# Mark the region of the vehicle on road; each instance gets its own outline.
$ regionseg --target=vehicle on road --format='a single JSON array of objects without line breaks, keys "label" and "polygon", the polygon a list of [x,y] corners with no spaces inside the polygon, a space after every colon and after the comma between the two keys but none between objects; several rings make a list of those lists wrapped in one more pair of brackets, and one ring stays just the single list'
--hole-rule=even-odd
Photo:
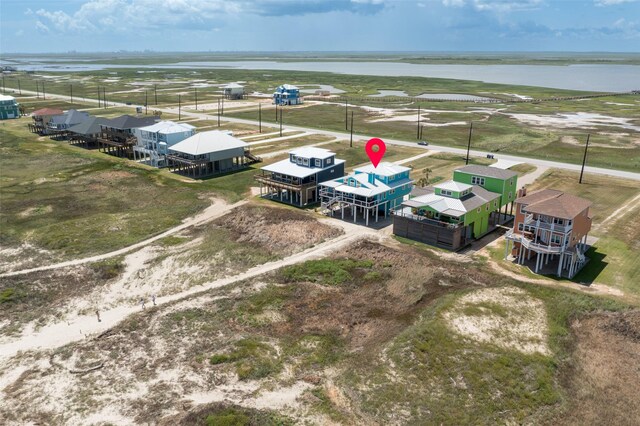
[{"label": "vehicle on road", "polygon": [[418,145],[424,146],[428,146],[429,144],[428,142],[423,140],[424,141],[420,141],[419,140]]}]

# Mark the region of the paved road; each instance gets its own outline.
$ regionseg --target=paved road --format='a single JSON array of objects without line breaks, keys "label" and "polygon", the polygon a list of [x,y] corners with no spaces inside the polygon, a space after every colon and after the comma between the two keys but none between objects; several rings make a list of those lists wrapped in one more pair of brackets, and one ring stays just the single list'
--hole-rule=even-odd
[{"label": "paved road", "polygon": [[[523,162],[539,166],[575,171],[580,171],[580,165],[504,154],[494,154],[496,159],[500,159],[517,162]],[[440,152],[466,155],[466,149],[435,145],[431,144],[427,147],[419,146],[415,142],[393,139],[384,139],[385,143],[391,145],[416,147]],[[585,173],[605,175],[640,181],[640,173],[586,166]],[[286,124],[287,129],[320,134],[342,139],[349,139],[350,133],[331,131]],[[218,116],[209,114],[182,110],[181,115],[185,117],[195,117],[208,120],[215,120]],[[258,121],[222,116],[221,121],[254,125],[258,126]],[[470,155],[474,157],[486,157],[486,151],[470,150]],[[178,108],[157,108],[152,109],[174,114],[178,114]],[[354,139],[369,139],[377,135],[354,134]],[[52,98],[68,100],[68,95],[46,94]],[[262,127],[277,129],[279,125],[262,122]],[[76,100],[88,103],[98,103],[96,99],[82,98]],[[119,106],[126,107],[127,104],[108,101],[108,106]],[[36,92],[24,90],[23,93],[37,94]]]}]

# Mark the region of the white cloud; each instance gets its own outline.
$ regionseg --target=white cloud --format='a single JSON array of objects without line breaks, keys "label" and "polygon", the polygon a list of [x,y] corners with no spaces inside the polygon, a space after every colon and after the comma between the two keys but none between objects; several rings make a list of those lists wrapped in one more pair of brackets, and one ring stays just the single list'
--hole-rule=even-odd
[{"label": "white cloud", "polygon": [[621,4],[626,3],[631,3],[639,1],[637,0],[594,0],[594,3],[598,6],[608,6]]},{"label": "white cloud", "polygon": [[[374,13],[384,8],[386,0],[205,0],[87,0],[74,12],[55,11],[43,9],[34,12],[51,28],[61,32],[78,32],[91,31],[95,32],[116,31],[133,33],[153,29],[169,29],[208,30],[225,25],[231,18],[240,17],[244,14],[254,14],[264,16],[300,15],[338,11],[365,13]],[[27,13],[35,13],[28,10]]]},{"label": "white cloud", "polygon": [[21,29],[17,31],[16,30],[15,35],[19,37],[20,36],[24,35],[24,30]]},{"label": "white cloud", "polygon": [[49,33],[50,31],[49,27],[44,24],[40,21],[38,21],[40,20],[36,21],[36,30],[42,33]]},{"label": "white cloud", "polygon": [[536,9],[541,6],[544,2],[543,0],[443,0],[443,5],[450,7],[461,7],[468,5],[479,11],[489,11],[506,13],[516,11],[529,10]]}]

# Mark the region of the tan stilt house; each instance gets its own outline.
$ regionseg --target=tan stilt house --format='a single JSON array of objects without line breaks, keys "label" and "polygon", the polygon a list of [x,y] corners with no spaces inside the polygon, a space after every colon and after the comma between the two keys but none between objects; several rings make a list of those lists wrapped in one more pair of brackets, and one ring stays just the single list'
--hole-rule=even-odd
[{"label": "tan stilt house", "polygon": [[560,277],[573,278],[588,261],[584,253],[588,250],[587,237],[593,223],[589,211],[592,203],[588,200],[557,190],[547,189],[533,192],[528,195],[523,188],[515,202],[516,209],[513,229],[509,230],[506,235],[505,259],[511,255],[518,264],[530,263],[531,269],[536,273],[552,273]]}]

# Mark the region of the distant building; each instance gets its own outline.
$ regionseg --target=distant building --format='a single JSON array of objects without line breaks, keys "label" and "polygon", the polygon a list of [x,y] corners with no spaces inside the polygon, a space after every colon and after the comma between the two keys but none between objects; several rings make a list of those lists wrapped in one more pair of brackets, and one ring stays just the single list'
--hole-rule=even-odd
[{"label": "distant building", "polygon": [[355,223],[357,219],[357,214],[361,213],[367,227],[371,216],[377,223],[380,213],[386,217],[390,210],[401,205],[403,199],[412,191],[413,183],[409,176],[410,168],[385,162],[380,164],[375,168],[371,165],[357,168],[349,175],[328,181],[319,184],[321,204],[322,208],[332,215],[339,210],[343,220],[345,216],[345,210],[349,210]]},{"label": "distant building", "polygon": [[133,129],[133,133],[137,139],[137,143],[133,147],[134,160],[141,160],[146,163],[155,167],[162,167],[166,166],[166,157],[169,148],[189,137],[193,136],[196,132],[196,128],[190,124],[184,123],[177,123],[170,121],[161,121],[151,125]]},{"label": "distant building", "polygon": [[300,91],[298,87],[289,84],[285,84],[276,88],[276,90],[273,94],[274,103],[277,105],[295,105],[302,104],[302,99],[300,95]]},{"label": "distant building", "polygon": [[249,145],[225,132],[215,130],[198,133],[168,148],[169,153],[166,157],[167,163],[172,170],[195,178],[213,175],[241,169],[261,160],[248,152]]},{"label": "distant building", "polygon": [[19,104],[13,96],[4,95],[0,95],[0,120],[8,119],[19,118],[20,116]]},{"label": "distant building", "polygon": [[[456,169],[451,180],[424,188],[415,188],[409,200],[403,202],[401,208],[394,210],[393,231],[395,235],[454,251],[461,249],[474,240],[493,230],[499,224],[508,221],[507,204],[515,199],[515,193],[517,186],[517,172],[492,167],[471,165]],[[501,210],[504,205],[504,212],[501,219]]]},{"label": "distant building", "polygon": [[245,98],[245,89],[242,85],[235,83],[231,83],[223,86],[223,90],[225,98],[230,100],[241,99]]},{"label": "distant building", "polygon": [[510,253],[518,263],[524,264],[534,256],[534,264],[531,269],[536,273],[542,272],[555,273],[558,277],[565,276],[570,279],[589,261],[584,254],[588,250],[587,237],[592,225],[592,219],[588,213],[592,203],[588,200],[558,190],[548,189],[528,193],[523,188],[515,202],[514,228],[506,233],[505,259]]},{"label": "distant building", "polygon": [[33,133],[46,134],[48,130],[48,124],[53,116],[60,115],[64,113],[63,109],[53,108],[43,108],[35,111],[31,113],[32,118],[33,122],[28,125],[29,130]]},{"label": "distant building", "polygon": [[[335,153],[325,149],[310,147],[303,147],[289,151],[289,158],[260,168],[263,173],[254,177],[260,184],[260,195],[266,197],[298,206],[302,206],[315,203],[319,200],[318,191],[318,183],[344,176],[344,160],[335,158]],[[263,190],[267,193],[263,195]]]}]

